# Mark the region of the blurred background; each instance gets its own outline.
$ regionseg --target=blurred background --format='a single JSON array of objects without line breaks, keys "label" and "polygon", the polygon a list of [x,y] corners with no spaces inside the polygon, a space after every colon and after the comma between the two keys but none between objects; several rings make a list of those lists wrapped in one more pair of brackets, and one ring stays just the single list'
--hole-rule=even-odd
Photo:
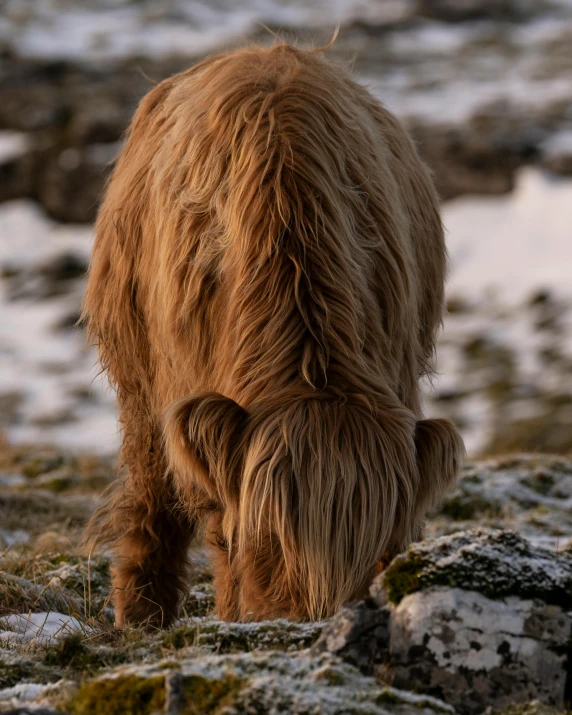
[{"label": "blurred background", "polygon": [[76,325],[92,240],[92,225],[105,181],[137,103],[155,82],[202,59],[207,54],[253,42],[271,44],[277,34],[304,47],[326,44],[339,23],[340,35],[328,55],[352,68],[354,75],[409,127],[434,175],[441,196],[451,261],[447,316],[438,349],[436,378],[426,388],[427,414],[451,416],[461,429],[471,456],[527,451],[572,453],[572,0],[166,0],[0,0],[0,431],[9,443],[46,443],[101,456],[114,454],[119,443],[113,394],[99,374],[94,351],[85,349],[85,337]]}]

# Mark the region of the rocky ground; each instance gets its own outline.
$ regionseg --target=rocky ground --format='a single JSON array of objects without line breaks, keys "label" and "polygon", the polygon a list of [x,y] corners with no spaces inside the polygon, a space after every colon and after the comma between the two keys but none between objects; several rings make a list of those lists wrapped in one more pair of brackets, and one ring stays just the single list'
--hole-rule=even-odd
[{"label": "rocky ground", "polygon": [[12,447],[2,446],[0,464],[0,711],[27,712],[40,707],[73,714],[184,713],[270,713],[345,714],[482,713],[487,707],[507,715],[563,713],[572,698],[572,462],[557,456],[529,455],[469,463],[464,468],[457,487],[427,523],[427,539],[397,558],[371,586],[369,599],[347,606],[328,623],[295,624],[282,620],[245,625],[219,622],[213,614],[213,593],[207,560],[199,547],[195,552],[192,583],[180,621],[167,631],[146,633],[137,628],[116,631],[109,599],[109,562],[105,554],[87,554],[80,545],[81,529],[114,473],[114,461],[75,456],[50,448]]}]

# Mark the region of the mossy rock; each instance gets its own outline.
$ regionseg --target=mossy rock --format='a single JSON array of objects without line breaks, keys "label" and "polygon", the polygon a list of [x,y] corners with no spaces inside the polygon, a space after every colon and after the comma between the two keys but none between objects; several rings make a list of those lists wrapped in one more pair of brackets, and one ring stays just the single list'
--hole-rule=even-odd
[{"label": "mossy rock", "polygon": [[498,516],[502,513],[502,505],[499,501],[493,500],[492,501],[483,496],[461,491],[444,500],[439,513],[449,518],[454,521],[461,521],[472,520],[481,515]]},{"label": "mossy rock", "polygon": [[33,683],[41,683],[56,682],[62,678],[62,673],[60,669],[55,668],[45,667],[32,658],[15,655],[0,658],[0,690],[12,687],[22,682]]},{"label": "mossy rock", "polygon": [[212,619],[192,618],[185,622],[172,628],[161,636],[161,644],[167,648],[181,649],[196,646],[207,648],[219,654],[248,652],[256,650],[298,650],[310,647],[320,635],[323,627],[323,623],[297,623],[281,619],[252,623],[229,623]]},{"label": "mossy rock", "polygon": [[562,549],[572,534],[572,512],[569,507],[572,496],[572,462],[562,457],[540,454],[527,454],[493,459],[465,466],[452,493],[448,494],[428,525],[428,532],[432,535],[448,534],[464,528],[477,527],[503,528],[505,524],[527,538],[556,550]]},{"label": "mossy rock", "polygon": [[82,684],[75,692],[58,700],[58,706],[70,715],[150,715],[168,710],[183,715],[221,715],[225,713],[322,713],[326,715],[375,715],[402,714],[417,710],[454,715],[454,711],[443,702],[430,697],[381,687],[374,678],[362,675],[357,668],[328,653],[312,655],[307,651],[296,653],[270,651],[265,653],[247,653],[222,655],[191,653],[175,662],[168,660],[137,666],[126,666]]},{"label": "mossy rock", "polygon": [[155,712],[162,712],[165,705],[165,681],[164,676],[160,675],[152,677],[140,677],[136,675],[123,676],[97,679],[83,684],[76,693],[65,705],[66,710],[72,715],[150,715]]},{"label": "mossy rock", "polygon": [[63,638],[54,646],[47,649],[43,661],[47,665],[58,665],[64,667],[70,667],[80,671],[96,671],[103,667],[104,663],[100,656],[87,646],[84,641],[85,640],[81,634],[73,633]]},{"label": "mossy rock", "polygon": [[500,599],[510,596],[517,596],[524,599],[535,598],[567,609],[572,608],[572,559],[569,553],[559,554],[535,547],[514,532],[484,529],[475,529],[412,545],[405,554],[398,556],[378,578],[390,602],[397,604],[409,594],[435,586],[445,586],[477,591],[492,599]]},{"label": "mossy rock", "polygon": [[209,715],[220,712],[223,707],[230,705],[245,684],[243,680],[230,675],[222,679],[211,679],[198,675],[193,675],[185,678],[184,689],[184,695],[185,705],[183,711],[184,715]]},{"label": "mossy rock", "polygon": [[43,658],[43,664],[47,666],[54,666],[65,670],[70,677],[75,677],[79,674],[87,674],[92,675],[103,669],[123,664],[129,660],[129,654],[125,649],[118,647],[94,646],[88,643],[83,635],[79,633],[72,633],[62,638],[55,645],[46,647]]}]

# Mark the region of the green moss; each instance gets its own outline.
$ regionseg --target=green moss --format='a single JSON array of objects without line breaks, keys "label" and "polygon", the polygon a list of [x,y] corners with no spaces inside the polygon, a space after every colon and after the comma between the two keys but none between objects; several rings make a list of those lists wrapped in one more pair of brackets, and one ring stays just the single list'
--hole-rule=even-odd
[{"label": "green moss", "polygon": [[41,557],[49,567],[56,568],[64,564],[75,564],[78,559],[71,554],[67,553],[58,553],[51,555]]},{"label": "green moss", "polygon": [[489,354],[492,345],[490,340],[484,336],[477,336],[470,339],[463,345],[462,349],[465,355],[468,360],[481,360]]},{"label": "green moss", "polygon": [[453,296],[448,299],[447,304],[447,313],[452,314],[465,314],[470,313],[472,309],[470,303],[464,298],[460,296]]},{"label": "green moss", "polygon": [[338,669],[332,666],[328,666],[321,669],[314,677],[320,680],[325,681],[328,685],[333,686],[342,686],[346,684],[346,680],[342,672]]},{"label": "green moss", "polygon": [[206,630],[202,628],[200,633],[197,635],[196,644],[204,646],[215,646],[216,652],[222,654],[248,652],[256,648],[259,644],[251,641],[247,635],[240,632],[228,631],[230,632],[222,632],[216,629],[209,629],[207,626]]},{"label": "green moss", "polygon": [[63,676],[62,669],[54,667],[46,667],[42,663],[30,658],[21,658],[13,662],[7,662],[0,659],[0,689],[8,688],[24,682],[45,684],[60,681]]},{"label": "green moss", "polygon": [[56,493],[60,493],[70,488],[74,483],[73,477],[69,476],[57,476],[50,480],[42,483],[41,488]]},{"label": "green moss", "polygon": [[535,473],[523,479],[522,483],[532,489],[537,493],[543,496],[547,496],[555,485],[555,476],[548,471],[540,470]]},{"label": "green moss", "polygon": [[459,521],[472,520],[479,516],[484,515],[499,516],[502,512],[502,506],[499,502],[489,501],[481,496],[475,495],[457,494],[445,500],[440,509],[440,513],[455,521]]},{"label": "green moss", "polygon": [[530,515],[528,519],[529,523],[543,523],[542,517],[548,516],[552,511],[548,505],[541,503],[534,508],[534,512]]},{"label": "green moss", "polygon": [[61,455],[56,455],[48,458],[35,457],[24,459],[21,468],[22,473],[29,478],[34,478],[40,474],[52,471],[62,466],[64,459]]},{"label": "green moss", "polygon": [[403,700],[394,692],[388,689],[382,691],[374,700],[375,704],[380,705],[390,705],[403,704]]},{"label": "green moss", "polygon": [[7,663],[0,659],[0,689],[12,687],[21,682],[35,682],[34,677],[38,670],[36,666],[33,662],[28,660],[14,663]]},{"label": "green moss", "polygon": [[132,675],[122,677],[101,679],[88,682],[81,686],[77,692],[65,706],[66,710],[73,715],[149,715],[154,712],[163,710],[165,702],[165,685],[163,676],[145,678]]},{"label": "green moss", "polygon": [[58,644],[46,650],[43,663],[46,665],[55,665],[63,667],[68,667],[81,672],[93,672],[105,667],[106,663],[102,656],[87,646],[81,634],[71,634],[61,639]]},{"label": "green moss", "polygon": [[516,382],[512,375],[508,374],[509,375],[500,375],[490,381],[485,387],[485,392],[492,401],[498,403],[509,400],[513,393],[516,387]]},{"label": "green moss", "polygon": [[162,645],[166,648],[173,648],[177,650],[195,645],[197,637],[197,627],[186,624],[185,625],[177,626],[162,634],[161,639]]},{"label": "green moss", "polygon": [[550,461],[547,466],[552,469],[567,475],[572,475],[572,462],[558,459]]},{"label": "green moss", "polygon": [[58,644],[48,649],[44,657],[44,663],[47,665],[58,665],[67,666],[82,663],[87,656],[89,652],[80,634],[71,634],[61,639]]},{"label": "green moss", "polygon": [[185,678],[185,685],[184,689],[186,704],[183,715],[213,715],[220,712],[226,706],[230,705],[235,697],[243,687],[244,681],[231,675],[221,680],[213,680],[197,675]]},{"label": "green moss", "polygon": [[384,584],[388,598],[391,603],[398,604],[404,597],[421,589],[420,573],[425,565],[423,560],[417,556],[403,556],[394,560],[384,573]]},{"label": "green moss", "polygon": [[167,635],[167,641],[171,639],[176,648],[179,642],[181,647],[192,645],[208,647],[218,653],[230,653],[249,652],[255,650],[283,650],[307,648],[315,642],[321,633],[321,626],[312,627],[278,620],[280,621],[245,625],[241,624],[222,624],[218,622],[201,622],[200,625],[183,627],[174,631],[172,636]]}]

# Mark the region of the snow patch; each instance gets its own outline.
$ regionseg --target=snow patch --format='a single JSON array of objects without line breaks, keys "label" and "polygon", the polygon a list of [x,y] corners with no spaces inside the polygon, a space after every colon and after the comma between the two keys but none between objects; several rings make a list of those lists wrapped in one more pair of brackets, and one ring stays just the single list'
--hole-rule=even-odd
[{"label": "snow patch", "polygon": [[4,641],[16,643],[26,643],[32,641],[38,644],[53,644],[65,636],[75,633],[85,633],[92,630],[80,622],[77,618],[57,612],[41,612],[26,614],[14,614],[0,619],[0,641]]},{"label": "snow patch", "polygon": [[27,154],[30,148],[30,139],[29,135],[23,133],[12,131],[0,131],[0,165]]}]

